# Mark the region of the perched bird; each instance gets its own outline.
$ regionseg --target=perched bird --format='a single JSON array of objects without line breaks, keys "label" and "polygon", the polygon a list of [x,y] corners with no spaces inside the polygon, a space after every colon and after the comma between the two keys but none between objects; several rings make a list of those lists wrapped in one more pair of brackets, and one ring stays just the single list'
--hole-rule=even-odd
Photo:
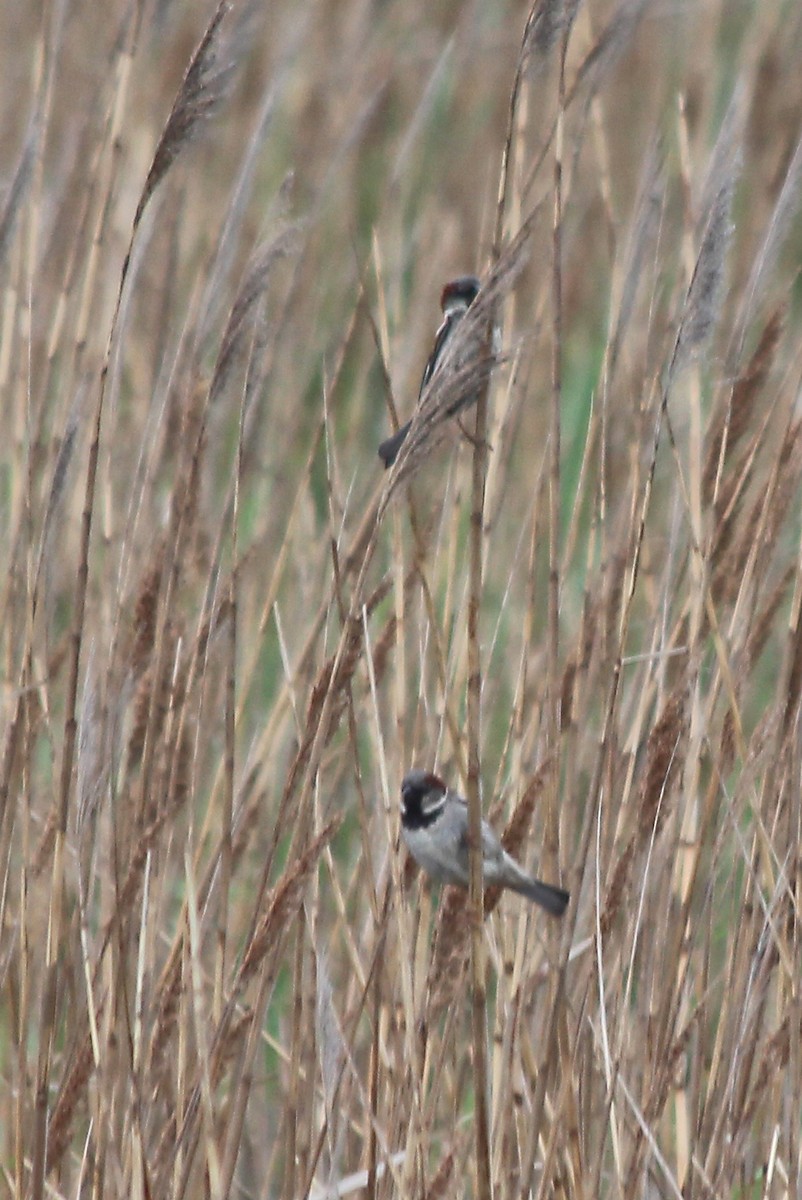
[{"label": "perched bird", "polygon": [[[434,774],[414,768],[405,776],[401,784],[402,807],[401,820],[403,837],[410,852],[420,867],[435,880],[467,887],[469,882],[468,813],[467,802]],[[484,883],[510,889],[526,896],[555,916],[561,916],[567,907],[569,896],[567,892],[529,876],[503,848],[499,840],[486,821],[482,821],[481,832]]]},{"label": "perched bird", "polygon": [[[457,324],[477,296],[481,282],[474,275],[465,275],[446,284],[441,295],[441,305],[443,319],[437,331],[433,348],[424,370],[419,391],[419,401],[442,359],[446,345]],[[387,469],[394,463],[412,424],[411,419],[394,434],[381,443],[377,452]],[[476,401],[478,393],[475,388],[458,398],[446,415],[451,416]]]}]

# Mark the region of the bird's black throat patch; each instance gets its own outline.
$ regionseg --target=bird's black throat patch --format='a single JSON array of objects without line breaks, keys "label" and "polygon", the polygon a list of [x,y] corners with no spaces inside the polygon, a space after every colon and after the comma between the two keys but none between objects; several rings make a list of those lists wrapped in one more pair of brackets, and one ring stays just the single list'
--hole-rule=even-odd
[{"label": "bird's black throat patch", "polygon": [[446,801],[446,794],[444,790],[428,785],[406,784],[402,790],[402,826],[408,830],[418,830],[428,828],[440,817]]}]

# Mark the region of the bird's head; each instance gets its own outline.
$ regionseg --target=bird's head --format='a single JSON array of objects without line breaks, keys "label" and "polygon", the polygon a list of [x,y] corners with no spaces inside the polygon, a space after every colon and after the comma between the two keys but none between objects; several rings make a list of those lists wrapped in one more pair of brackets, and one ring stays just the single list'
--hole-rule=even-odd
[{"label": "bird's head", "polygon": [[446,316],[453,311],[458,310],[465,311],[474,302],[480,287],[480,280],[474,275],[465,275],[452,280],[444,286],[441,295],[441,309]]},{"label": "bird's head", "polygon": [[419,769],[412,769],[404,778],[401,785],[402,809],[402,819],[406,828],[421,828],[430,824],[440,813],[445,803],[447,789],[445,783],[435,774]]}]

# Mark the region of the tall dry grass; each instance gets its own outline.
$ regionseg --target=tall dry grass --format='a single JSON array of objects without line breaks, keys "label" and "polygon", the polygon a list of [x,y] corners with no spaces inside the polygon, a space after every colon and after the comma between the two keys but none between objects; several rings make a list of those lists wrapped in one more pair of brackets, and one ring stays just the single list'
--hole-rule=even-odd
[{"label": "tall dry grass", "polygon": [[[0,372],[3,406],[0,626],[4,661],[0,753],[0,1175],[3,1195],[194,1196],[798,1197],[802,1081],[800,903],[802,592],[799,294],[802,10],[785,3],[431,4],[427,3],[5,5],[3,12]],[[566,920],[552,923],[518,899],[472,896],[426,888],[399,847],[398,782],[411,763],[435,767],[492,817],[513,853],[572,892]],[[438,422],[450,385],[435,387],[395,470],[383,475],[375,449],[393,421],[411,413],[444,279],[473,269],[488,281],[472,321],[500,320],[504,347],[491,378],[487,354],[468,367],[490,391],[460,432]]]}]

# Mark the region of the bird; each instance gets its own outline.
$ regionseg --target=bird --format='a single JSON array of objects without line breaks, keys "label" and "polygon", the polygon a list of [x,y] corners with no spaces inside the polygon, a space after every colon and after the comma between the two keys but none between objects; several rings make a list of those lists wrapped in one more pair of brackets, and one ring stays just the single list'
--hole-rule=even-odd
[{"label": "bird", "polygon": [[[412,769],[403,778],[401,786],[401,820],[402,836],[412,856],[421,868],[433,879],[466,888],[469,882],[468,808],[466,800],[448,787],[436,774],[419,769]],[[481,826],[483,877],[485,886],[500,886],[524,895],[555,916],[562,916],[568,905],[569,893],[530,876],[505,850],[489,824],[483,820]]]},{"label": "bird", "polygon": [[[419,389],[419,402],[429,382],[438,368],[451,335],[459,322],[475,299],[480,289],[480,281],[475,275],[463,275],[444,285],[440,300],[443,319],[436,333],[434,345],[426,364]],[[381,443],[377,451],[386,469],[391,468],[412,425],[411,419],[395,433]],[[479,392],[475,388],[458,397],[446,414],[452,416],[462,409],[475,402]]]}]

